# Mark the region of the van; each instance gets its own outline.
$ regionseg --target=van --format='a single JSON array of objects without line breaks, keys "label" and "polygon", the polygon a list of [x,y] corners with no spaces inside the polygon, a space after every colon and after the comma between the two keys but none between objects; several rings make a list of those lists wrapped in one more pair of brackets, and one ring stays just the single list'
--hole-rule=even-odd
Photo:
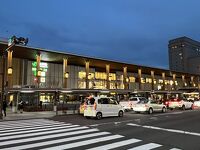
[{"label": "van", "polygon": [[102,119],[100,118],[105,117],[116,116],[123,117],[123,115],[124,111],[122,106],[115,100],[111,98],[107,97],[93,97],[89,99],[88,98],[86,102],[85,103],[84,116],[87,118],[94,117],[92,118]]}]

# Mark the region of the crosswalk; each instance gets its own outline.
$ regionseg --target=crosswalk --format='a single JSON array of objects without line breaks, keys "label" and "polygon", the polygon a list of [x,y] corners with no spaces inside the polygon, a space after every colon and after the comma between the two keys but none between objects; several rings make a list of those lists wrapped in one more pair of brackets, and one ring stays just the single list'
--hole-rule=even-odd
[{"label": "crosswalk", "polygon": [[156,143],[148,143],[140,139],[132,138],[128,138],[122,135],[114,134],[107,132],[100,131],[99,129],[85,126],[75,125],[68,123],[61,122],[45,119],[33,119],[29,120],[8,121],[0,122],[0,150],[11,150],[34,149],[50,150],[71,149],[76,149],[101,150],[118,149],[141,150],[149,150],[159,148],[174,150],[179,150],[176,148],[170,147],[170,148],[160,144]]}]

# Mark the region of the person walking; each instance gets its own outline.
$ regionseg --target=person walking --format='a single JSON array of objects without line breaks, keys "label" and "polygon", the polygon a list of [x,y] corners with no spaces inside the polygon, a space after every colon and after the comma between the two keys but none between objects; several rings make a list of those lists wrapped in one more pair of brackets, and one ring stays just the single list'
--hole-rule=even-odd
[{"label": "person walking", "polygon": [[3,104],[3,112],[5,117],[6,117],[6,113],[7,103],[4,99]]},{"label": "person walking", "polygon": [[19,101],[21,102],[19,103],[18,106],[20,113],[23,113],[23,101]]},{"label": "person walking", "polygon": [[10,107],[12,111],[13,101],[10,101]]}]

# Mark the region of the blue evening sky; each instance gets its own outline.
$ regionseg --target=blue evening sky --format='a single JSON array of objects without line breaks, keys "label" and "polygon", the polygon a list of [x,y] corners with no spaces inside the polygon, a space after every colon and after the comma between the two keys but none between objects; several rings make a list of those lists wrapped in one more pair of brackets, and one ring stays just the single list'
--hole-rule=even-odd
[{"label": "blue evening sky", "polygon": [[187,36],[193,39],[200,41],[200,0],[1,0],[0,7],[0,39],[11,37],[13,35],[25,37],[29,38],[29,46],[61,51],[95,57],[149,66],[168,69],[168,40],[182,36]]}]

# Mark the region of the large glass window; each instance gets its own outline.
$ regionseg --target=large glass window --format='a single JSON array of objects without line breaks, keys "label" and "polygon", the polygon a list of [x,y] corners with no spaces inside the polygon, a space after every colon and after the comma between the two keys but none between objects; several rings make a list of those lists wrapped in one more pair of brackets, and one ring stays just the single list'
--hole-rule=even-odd
[{"label": "large glass window", "polygon": [[102,79],[106,80],[106,73],[102,72],[95,72],[95,79]]},{"label": "large glass window", "polygon": [[81,71],[82,72],[79,72],[78,76],[81,80],[82,79],[86,78],[86,72]]}]

